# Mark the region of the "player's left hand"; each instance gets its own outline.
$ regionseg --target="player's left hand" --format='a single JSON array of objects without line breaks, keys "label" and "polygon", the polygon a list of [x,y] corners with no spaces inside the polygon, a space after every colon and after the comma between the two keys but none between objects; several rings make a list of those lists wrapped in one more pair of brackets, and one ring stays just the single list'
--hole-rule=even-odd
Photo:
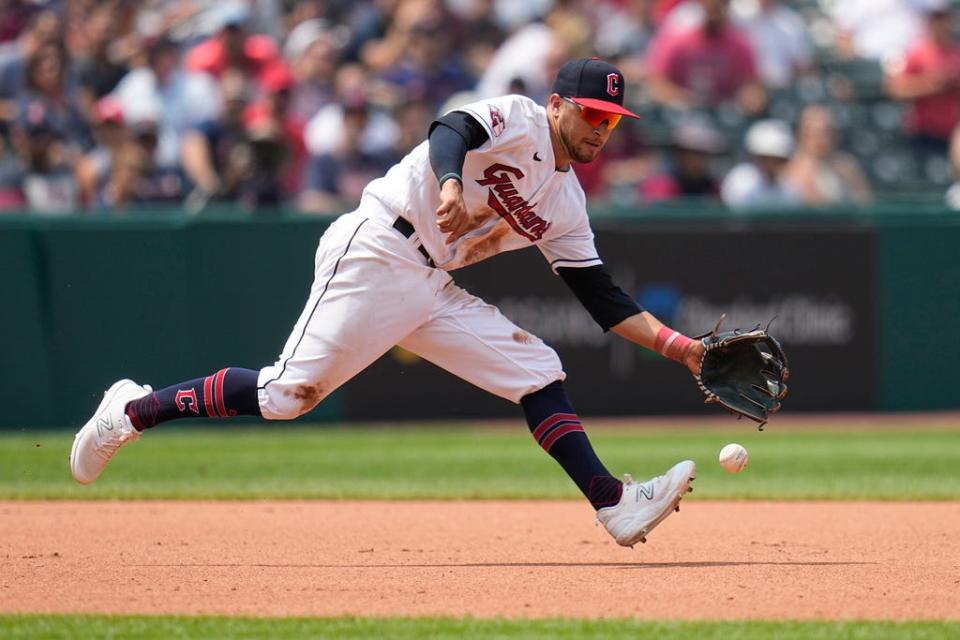
[{"label": "player's left hand", "polygon": [[445,181],[441,189],[440,195],[441,205],[436,209],[437,225],[440,231],[448,235],[446,245],[454,242],[472,229],[471,219],[466,207],[462,193],[462,184],[453,178]]},{"label": "player's left hand", "polygon": [[719,322],[714,330],[700,339],[704,348],[699,374],[695,374],[698,385],[706,397],[706,401],[719,403],[734,414],[756,421],[761,429],[771,414],[779,410],[786,395],[789,372],[786,355],[777,340],[759,326],[749,331],[735,330],[720,333]]}]

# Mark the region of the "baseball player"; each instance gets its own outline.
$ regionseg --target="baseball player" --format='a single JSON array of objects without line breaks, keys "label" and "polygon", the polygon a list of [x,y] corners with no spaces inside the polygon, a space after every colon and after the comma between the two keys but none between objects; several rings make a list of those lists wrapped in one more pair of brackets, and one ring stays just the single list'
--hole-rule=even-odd
[{"label": "baseball player", "polygon": [[315,278],[308,299],[276,363],[256,371],[233,367],[159,390],[122,379],[109,388],[92,418],[77,433],[70,457],[72,474],[80,484],[94,481],[120,446],[160,423],[179,418],[251,415],[273,420],[293,419],[311,410],[329,394],[397,344],[489,392],[521,405],[534,439],[560,464],[597,511],[597,517],[620,545],[633,546],[674,510],[695,476],[695,464],[687,459],[646,483],[615,479],[599,460],[562,386],[566,376],[555,350],[507,319],[498,309],[457,286],[449,272],[506,251],[535,246],[602,328],[683,364],[697,376],[705,345],[663,325],[614,284],[596,249],[585,206],[585,195],[570,164],[594,161],[622,117],[638,118],[623,106],[625,87],[622,72],[605,61],[592,58],[572,60],[560,68],[546,106],[516,94],[480,101],[453,110],[432,123],[428,138],[365,190],[357,209],[336,219],[321,238],[315,260]]}]

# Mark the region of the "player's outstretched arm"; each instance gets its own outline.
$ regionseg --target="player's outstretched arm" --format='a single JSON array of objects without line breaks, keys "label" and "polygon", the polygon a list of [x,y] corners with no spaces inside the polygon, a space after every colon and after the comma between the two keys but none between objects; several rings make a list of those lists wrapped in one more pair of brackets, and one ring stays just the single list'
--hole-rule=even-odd
[{"label": "player's outstretched arm", "polygon": [[635,300],[614,283],[610,274],[602,264],[582,268],[559,267],[557,272],[585,308],[604,331],[612,331],[623,338],[682,363],[696,376],[700,370],[700,361],[705,347],[700,341],[691,339],[665,326],[650,313],[642,309]]},{"label": "player's outstretched arm", "polygon": [[771,414],[779,410],[787,391],[786,381],[789,377],[786,358],[778,342],[761,329],[718,333],[718,328],[702,339],[689,338],[664,325],[649,312],[643,311],[625,319],[609,329],[618,335],[684,364],[694,376],[708,403],[719,403],[734,414],[747,417],[759,423],[761,430]]}]

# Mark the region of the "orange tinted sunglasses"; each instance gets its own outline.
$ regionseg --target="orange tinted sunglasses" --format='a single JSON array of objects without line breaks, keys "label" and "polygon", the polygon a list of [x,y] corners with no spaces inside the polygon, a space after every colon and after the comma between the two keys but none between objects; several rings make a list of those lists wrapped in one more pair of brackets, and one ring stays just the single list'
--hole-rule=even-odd
[{"label": "orange tinted sunglasses", "polygon": [[621,115],[584,106],[567,97],[563,97],[563,99],[575,105],[579,110],[580,118],[592,127],[597,128],[605,121],[607,122],[607,129],[612,130],[617,126],[621,119]]}]

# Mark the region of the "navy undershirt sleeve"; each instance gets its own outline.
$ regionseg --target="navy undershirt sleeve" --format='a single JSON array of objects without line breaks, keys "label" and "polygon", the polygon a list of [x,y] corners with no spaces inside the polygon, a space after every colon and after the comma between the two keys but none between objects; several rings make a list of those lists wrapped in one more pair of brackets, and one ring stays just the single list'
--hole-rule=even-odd
[{"label": "navy undershirt sleeve", "polygon": [[488,138],[486,131],[477,120],[465,112],[453,111],[436,120],[431,124],[429,136],[429,155],[432,168],[439,182],[453,176],[462,182],[462,168],[467,151],[480,147]]},{"label": "navy undershirt sleeve", "polygon": [[622,321],[644,310],[619,287],[613,283],[612,277],[603,265],[595,265],[581,268],[557,267],[557,272],[591,316],[605,332]]}]

